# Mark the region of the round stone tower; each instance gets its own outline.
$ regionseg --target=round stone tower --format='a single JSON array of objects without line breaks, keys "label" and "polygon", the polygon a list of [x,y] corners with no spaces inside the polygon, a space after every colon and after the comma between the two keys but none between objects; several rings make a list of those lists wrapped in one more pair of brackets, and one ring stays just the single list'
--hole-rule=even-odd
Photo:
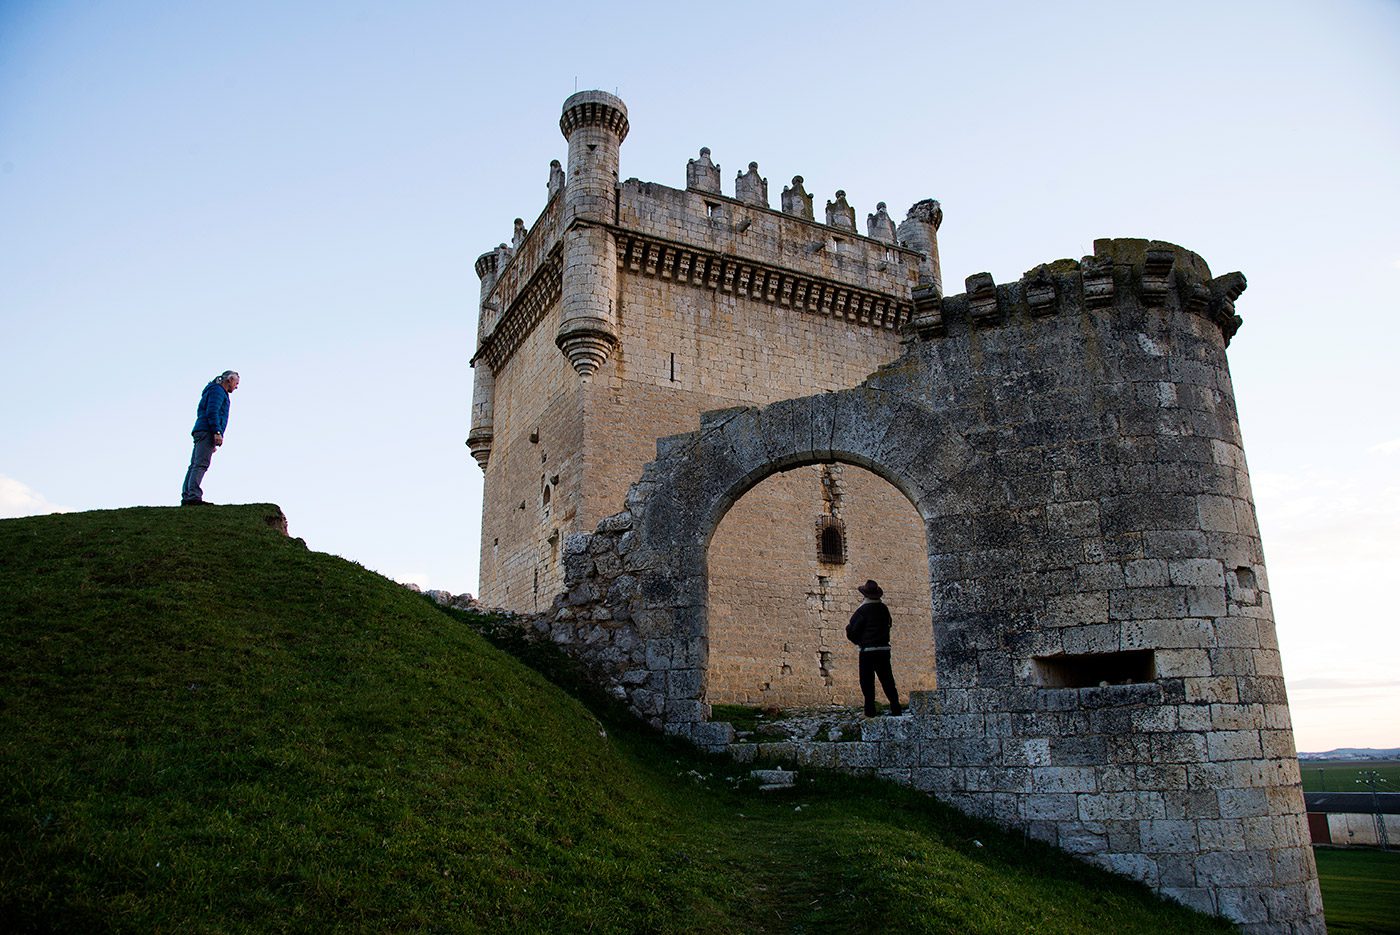
[{"label": "round stone tower", "polygon": [[618,342],[616,310],[617,292],[617,247],[609,226],[615,223],[620,146],[629,129],[626,105],[616,96],[596,90],[575,93],[564,102],[560,128],[568,143],[568,162],[563,209],[563,297],[556,343],[579,374],[586,380],[604,363]]},{"label": "round stone tower", "polygon": [[904,221],[898,226],[897,237],[903,245],[919,251],[922,255],[919,268],[918,287],[923,288],[932,288],[938,296],[942,296],[941,267],[938,248],[937,233],[944,217],[939,201],[932,199],[924,199],[911,206]]},{"label": "round stone tower", "polygon": [[[495,376],[486,360],[474,360],[473,365],[474,371],[471,422],[467,443],[472,456],[484,472],[487,466],[494,440],[494,407],[493,403]],[[499,248],[479,256],[474,268],[481,280],[480,302],[478,324],[478,345],[486,331],[486,323],[490,316],[489,297],[497,280],[501,263],[501,252]]]}]

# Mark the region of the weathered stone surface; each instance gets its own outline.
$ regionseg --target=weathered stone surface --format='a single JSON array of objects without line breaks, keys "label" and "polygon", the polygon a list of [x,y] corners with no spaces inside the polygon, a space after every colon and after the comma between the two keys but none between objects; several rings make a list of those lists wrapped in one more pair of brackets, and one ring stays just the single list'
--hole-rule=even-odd
[{"label": "weathered stone surface", "polygon": [[[936,252],[937,202],[918,202],[892,241],[884,208],[870,217],[870,238],[855,234],[854,213],[839,193],[819,226],[800,176],[782,192],[782,213],[768,209],[755,165],[726,200],[707,152],[690,164],[687,192],[633,180],[617,185],[617,147],[628,131],[625,107],[610,95],[587,91],[564,108],[571,172],[543,216],[483,265],[482,351],[498,400],[535,399],[512,436],[489,439],[488,524],[525,532],[497,565],[483,557],[483,586],[527,595],[552,611],[528,629],[567,647],[650,723],[707,748],[827,764],[928,790],[970,813],[1011,825],[1255,931],[1318,930],[1322,914],[1307,839],[1267,580],[1225,356],[1245,280],[1237,274],[1213,278],[1202,259],[1176,245],[1144,240],[1097,240],[1092,257],[1041,264],[1013,283],[973,275],[963,296],[943,296]],[[728,510],[758,482],[778,473],[831,462],[869,469],[908,499],[924,527],[937,688],[919,698],[909,719],[874,721],[848,736],[736,745],[710,718],[710,541]],[[815,364],[772,336],[792,320],[892,336],[907,326],[902,354],[841,384],[801,382]],[[686,308],[699,346],[704,314],[783,310],[751,349],[737,324],[723,353],[674,362],[626,329],[673,306]],[[599,447],[577,451],[582,411],[607,413],[587,423],[591,438],[628,438],[613,397],[657,407],[648,424],[666,424],[650,464],[651,439],[632,446],[627,492]],[[664,401],[697,391],[692,369],[729,367],[712,397],[752,402],[692,419],[667,417]],[[533,337],[557,302],[557,348],[592,388],[510,368],[551,358],[555,336]],[[760,364],[794,374],[792,400],[730,391],[754,379]],[[843,363],[841,349],[820,344],[823,369]],[[475,455],[492,424],[474,410]],[[508,473],[530,486],[493,495]],[[570,508],[576,525],[549,529]],[[586,490],[602,473],[606,497]],[[614,365],[624,345],[627,375]]]},{"label": "weathered stone surface", "polygon": [[711,153],[708,147],[702,147],[699,152],[699,158],[687,161],[687,188],[692,190],[717,194],[721,192],[721,177],[720,166],[711,161]]}]

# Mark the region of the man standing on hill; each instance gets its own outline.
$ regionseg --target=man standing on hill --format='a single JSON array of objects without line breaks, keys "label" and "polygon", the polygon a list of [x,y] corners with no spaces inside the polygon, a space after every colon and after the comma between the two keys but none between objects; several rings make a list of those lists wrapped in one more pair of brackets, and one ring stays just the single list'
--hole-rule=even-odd
[{"label": "man standing on hill", "polygon": [[214,450],[223,444],[230,407],[230,394],[238,387],[240,379],[238,372],[227,370],[206,385],[199,401],[196,420],[192,431],[193,453],[182,488],[181,506],[205,505],[201,486],[202,480],[210,465]]},{"label": "man standing on hill", "polygon": [[877,675],[889,703],[891,716],[900,716],[902,711],[892,670],[890,641],[891,615],[882,601],[883,589],[873,580],[868,580],[857,589],[865,599],[852,616],[845,631],[848,639],[859,647],[859,679],[864,701],[865,717],[874,717],[876,713],[874,683]]}]

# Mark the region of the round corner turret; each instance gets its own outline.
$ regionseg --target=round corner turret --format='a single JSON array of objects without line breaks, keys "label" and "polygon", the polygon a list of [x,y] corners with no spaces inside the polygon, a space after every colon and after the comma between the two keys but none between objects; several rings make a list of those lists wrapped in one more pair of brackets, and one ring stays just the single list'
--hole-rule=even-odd
[{"label": "round corner turret", "polygon": [[498,252],[494,249],[479,256],[476,260],[474,266],[476,273],[483,283],[489,280],[494,282],[498,271]]},{"label": "round corner turret", "polygon": [[587,380],[607,359],[619,341],[616,318],[617,282],[617,245],[609,226],[615,223],[620,147],[629,130],[627,107],[618,96],[597,90],[573,93],[564,103],[559,127],[568,141],[567,179],[563,194],[564,257],[561,314],[555,342],[580,376]]},{"label": "round corner turret", "polygon": [[599,90],[575,92],[564,103],[560,120],[560,129],[566,139],[570,139],[575,131],[582,127],[600,127],[615,135],[619,144],[625,139],[629,131],[627,106],[618,96]]},{"label": "round corner turret", "polygon": [[937,295],[942,295],[941,265],[937,235],[943,219],[941,205],[936,199],[928,198],[914,203],[907,212],[906,218],[897,228],[898,243],[921,253],[917,289],[930,290]]}]

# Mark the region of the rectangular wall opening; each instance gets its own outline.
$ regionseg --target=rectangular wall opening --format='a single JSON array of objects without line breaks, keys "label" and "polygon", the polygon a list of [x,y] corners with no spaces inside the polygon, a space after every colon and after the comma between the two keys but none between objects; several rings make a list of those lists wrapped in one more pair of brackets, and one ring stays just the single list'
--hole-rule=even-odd
[{"label": "rectangular wall opening", "polygon": [[1045,687],[1061,687],[1082,688],[1143,683],[1152,681],[1156,678],[1154,651],[1150,650],[1132,650],[1118,652],[1034,657],[1032,675],[1033,683]]}]

